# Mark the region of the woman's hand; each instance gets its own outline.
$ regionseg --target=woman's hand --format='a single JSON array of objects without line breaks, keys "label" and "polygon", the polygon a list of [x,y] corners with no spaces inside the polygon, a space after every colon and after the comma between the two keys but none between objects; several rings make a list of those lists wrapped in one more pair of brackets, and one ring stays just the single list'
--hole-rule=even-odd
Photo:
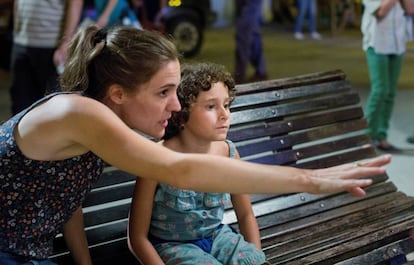
[{"label": "woman's hand", "polygon": [[315,187],[315,191],[311,193],[331,193],[346,190],[355,196],[364,196],[365,192],[362,188],[372,184],[372,179],[362,179],[362,178],[385,173],[385,165],[391,162],[391,155],[384,155],[355,163],[350,163],[332,167],[323,169],[312,170],[310,178]]}]

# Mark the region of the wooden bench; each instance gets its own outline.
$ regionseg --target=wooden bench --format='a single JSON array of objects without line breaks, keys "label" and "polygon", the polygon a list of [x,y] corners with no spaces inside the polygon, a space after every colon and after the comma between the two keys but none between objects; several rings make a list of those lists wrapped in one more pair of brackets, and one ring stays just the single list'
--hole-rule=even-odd
[{"label": "wooden bench", "polygon": [[[238,95],[232,106],[232,126],[229,136],[236,144],[243,159],[260,163],[287,165],[304,168],[321,168],[372,157],[377,155],[364,131],[366,127],[358,93],[353,91],[343,72],[338,70],[241,85],[237,86]],[[312,195],[304,193],[283,195],[251,195],[253,205],[261,233],[263,249],[272,264],[388,264],[414,251],[414,243],[409,236],[410,229],[414,227],[414,199],[398,191],[387,175],[375,176],[375,184],[367,188],[367,196],[360,198],[344,193],[325,195]],[[138,264],[128,250],[126,240],[127,216],[135,177],[109,167],[98,184],[88,197],[84,206],[86,231],[94,264]],[[55,239],[55,254],[53,259],[61,264],[72,264],[62,238]],[[237,228],[237,222],[230,206],[225,216],[225,222]]]}]

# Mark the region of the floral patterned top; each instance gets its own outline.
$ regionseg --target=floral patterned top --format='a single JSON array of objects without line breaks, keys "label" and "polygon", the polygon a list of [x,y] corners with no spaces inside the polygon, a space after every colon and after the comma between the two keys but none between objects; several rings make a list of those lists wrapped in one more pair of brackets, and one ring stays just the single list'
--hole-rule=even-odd
[{"label": "floral patterned top", "polygon": [[[151,235],[164,240],[180,241],[195,240],[205,238],[211,236],[214,231],[221,225],[223,218],[225,207],[230,201],[230,195],[227,193],[207,193],[175,188],[167,184],[159,184],[155,193],[150,230]],[[233,142],[226,140],[229,146],[229,157],[234,158],[236,150]]]},{"label": "floral patterned top", "polygon": [[56,161],[41,161],[30,159],[24,156],[17,145],[13,135],[14,129],[23,116],[33,107],[59,93],[54,93],[40,100],[27,109],[16,115],[0,126],[0,251],[7,252],[36,259],[46,259],[52,252],[54,238],[61,230],[63,225],[80,206],[91,187],[101,174],[105,165],[103,161],[91,152],[68,159]]}]

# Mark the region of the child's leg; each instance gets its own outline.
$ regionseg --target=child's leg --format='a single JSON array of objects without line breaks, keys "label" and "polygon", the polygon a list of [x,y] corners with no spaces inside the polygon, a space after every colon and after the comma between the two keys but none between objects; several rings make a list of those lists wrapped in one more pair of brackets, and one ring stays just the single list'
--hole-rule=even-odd
[{"label": "child's leg", "polygon": [[181,244],[177,243],[173,243],[163,243],[155,246],[156,249],[161,258],[165,263],[167,265],[179,264],[182,265],[208,265],[222,265],[222,263],[218,261],[211,255],[202,250],[201,248],[191,243],[185,243]]},{"label": "child's leg", "polygon": [[232,231],[230,227],[226,225],[224,225],[221,230],[216,233],[213,237],[213,244],[211,254],[219,261],[223,264],[255,265],[259,264],[263,264],[266,262],[264,253],[253,244],[249,243],[244,240],[243,236]]}]

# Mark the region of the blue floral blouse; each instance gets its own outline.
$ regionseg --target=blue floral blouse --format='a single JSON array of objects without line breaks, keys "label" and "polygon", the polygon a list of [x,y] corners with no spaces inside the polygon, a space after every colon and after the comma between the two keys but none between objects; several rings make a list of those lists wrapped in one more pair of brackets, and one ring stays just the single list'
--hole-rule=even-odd
[{"label": "blue floral blouse", "polygon": [[103,171],[105,163],[91,152],[68,159],[56,161],[41,161],[30,159],[24,156],[18,147],[14,138],[13,132],[20,119],[34,106],[57,94],[53,94],[40,100],[30,107],[0,125],[0,251],[7,252],[36,259],[46,259],[52,252],[53,240],[57,234],[61,232],[62,226],[81,205],[87,193]]}]

